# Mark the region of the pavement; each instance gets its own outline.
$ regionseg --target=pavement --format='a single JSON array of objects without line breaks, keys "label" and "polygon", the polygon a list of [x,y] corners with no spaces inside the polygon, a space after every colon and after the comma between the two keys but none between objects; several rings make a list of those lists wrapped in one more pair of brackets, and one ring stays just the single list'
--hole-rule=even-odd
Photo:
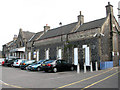
[{"label": "pavement", "polygon": [[18,68],[6,67],[1,67],[2,69],[2,79],[0,81],[0,85],[2,85],[2,90],[16,90],[20,89],[21,90],[25,89],[32,90],[38,90],[43,89],[54,90],[63,89],[61,90],[71,89],[69,90],[75,89],[79,90],[92,89],[90,90],[96,89],[94,90],[98,89],[99,90],[99,89],[104,90],[102,89],[115,90],[119,90],[120,84],[119,80],[120,78],[120,67],[108,68],[110,69],[95,71],[91,72],[89,71],[85,73],[82,70],[79,74],[75,71],[68,71],[53,73],[47,73],[43,71],[32,71],[22,70]]}]

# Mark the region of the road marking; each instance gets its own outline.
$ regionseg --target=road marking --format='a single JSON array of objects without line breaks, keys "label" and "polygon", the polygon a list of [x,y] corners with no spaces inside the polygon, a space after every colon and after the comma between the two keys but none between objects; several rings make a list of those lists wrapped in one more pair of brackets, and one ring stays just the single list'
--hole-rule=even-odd
[{"label": "road marking", "polygon": [[120,72],[120,71],[115,73],[114,73],[111,75],[107,76],[107,77],[100,80],[87,86],[80,90],[83,90],[92,86],[105,80],[115,75]]},{"label": "road marking", "polygon": [[85,79],[83,79],[79,81],[74,82],[63,86],[58,87],[58,88],[52,90],[55,90],[69,86],[82,82],[90,79],[101,75],[112,70],[114,70],[112,69],[114,68],[110,69],[106,71],[105,71],[102,73],[97,74],[93,76],[89,77]]},{"label": "road marking", "polygon": [[11,85],[2,81],[1,79],[0,82],[0,83],[5,85],[17,88],[21,88],[23,87],[12,85]]},{"label": "road marking", "polygon": [[32,89],[20,87],[21,86],[11,85],[9,84],[4,82],[1,80],[0,79],[0,83],[6,85],[6,86],[10,86],[16,88],[22,88],[22,90],[24,89],[25,90],[32,90]]}]

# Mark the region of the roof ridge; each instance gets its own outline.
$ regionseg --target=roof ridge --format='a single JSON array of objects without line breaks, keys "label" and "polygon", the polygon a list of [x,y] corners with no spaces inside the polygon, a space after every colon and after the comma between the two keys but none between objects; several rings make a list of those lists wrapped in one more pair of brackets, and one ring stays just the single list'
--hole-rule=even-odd
[{"label": "roof ridge", "polygon": [[108,17],[103,17],[105,18],[102,18],[90,21],[84,23],[82,24],[87,24],[88,23],[98,21],[106,18]]},{"label": "roof ridge", "polygon": [[36,34],[35,33],[35,32],[26,31],[21,31],[23,32],[27,32]]},{"label": "roof ridge", "polygon": [[55,30],[59,28],[61,28],[67,26],[71,24],[74,24],[78,22],[74,22],[72,23],[71,23],[61,26],[48,30],[49,31]]}]

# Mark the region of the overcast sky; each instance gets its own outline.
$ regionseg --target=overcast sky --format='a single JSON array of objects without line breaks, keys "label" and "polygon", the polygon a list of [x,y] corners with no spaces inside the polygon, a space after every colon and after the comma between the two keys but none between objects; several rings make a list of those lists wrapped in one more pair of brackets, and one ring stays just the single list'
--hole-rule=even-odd
[{"label": "overcast sky", "polygon": [[38,32],[43,30],[43,25],[44,27],[47,23],[51,28],[54,28],[59,27],[59,22],[62,22],[63,26],[64,25],[78,21],[77,20],[77,16],[78,16],[80,11],[82,11],[82,13],[84,16],[84,22],[88,22],[93,20],[102,18],[106,16],[106,9],[105,7],[108,3],[108,1],[113,5],[114,14],[117,20],[118,20],[117,14],[118,16],[118,11],[117,9],[119,0],[4,0],[0,0],[0,50],[2,50],[2,45],[7,43],[8,42],[13,40],[13,37],[15,34],[18,35],[20,27],[21,28],[24,30],[22,31]]}]

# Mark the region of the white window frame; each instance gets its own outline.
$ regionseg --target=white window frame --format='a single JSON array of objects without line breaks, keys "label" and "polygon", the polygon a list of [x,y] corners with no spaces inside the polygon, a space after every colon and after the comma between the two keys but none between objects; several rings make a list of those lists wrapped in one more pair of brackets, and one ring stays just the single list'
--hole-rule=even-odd
[{"label": "white window frame", "polygon": [[37,50],[36,54],[37,52],[37,55],[36,60],[39,61],[39,50]]},{"label": "white window frame", "polygon": [[49,48],[45,50],[45,59],[49,59]]},{"label": "white window frame", "polygon": [[63,49],[59,48],[57,50],[57,59],[62,59],[62,50]]}]

